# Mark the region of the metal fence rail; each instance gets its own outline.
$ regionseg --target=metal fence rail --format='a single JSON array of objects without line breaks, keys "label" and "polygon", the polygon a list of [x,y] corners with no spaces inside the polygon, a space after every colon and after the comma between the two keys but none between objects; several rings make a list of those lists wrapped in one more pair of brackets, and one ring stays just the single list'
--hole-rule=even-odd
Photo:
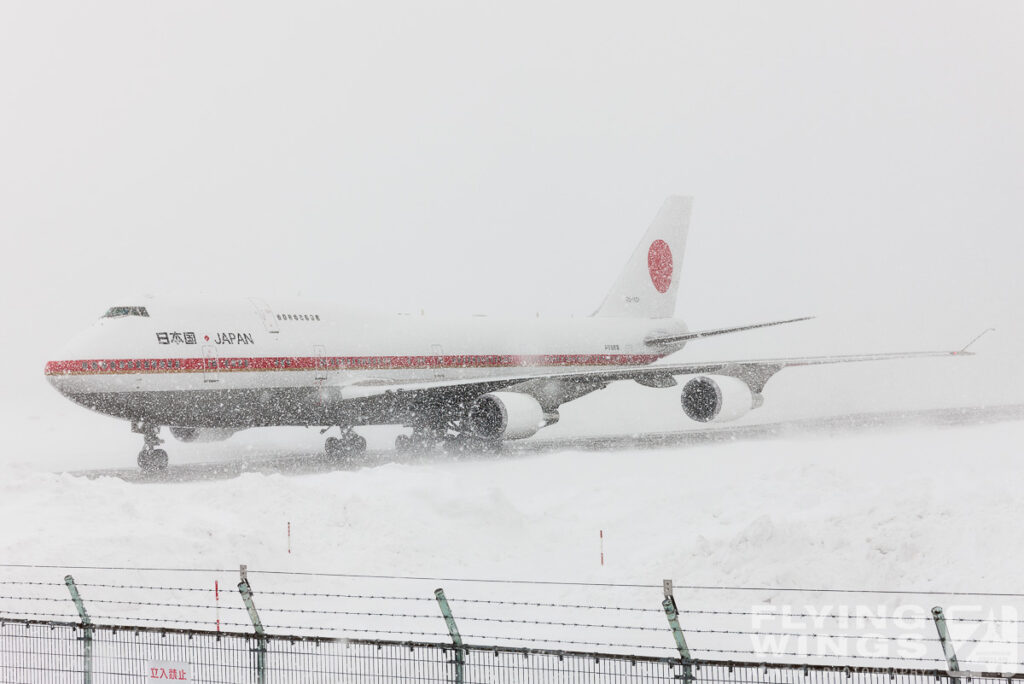
[{"label": "metal fence rail", "polygon": [[989,673],[950,673],[938,670],[766,664],[693,659],[643,657],[627,655],[464,645],[460,650],[450,644],[267,635],[263,637],[248,633],[35,621],[7,618],[0,620],[0,682],[99,684],[109,682],[184,681],[214,684],[266,683],[368,683],[415,682],[465,684],[507,684],[526,682],[549,684],[624,682],[628,684],[691,682],[695,684],[948,684],[965,679],[975,684],[1004,684],[1024,681],[1024,676]]},{"label": "metal fence rail", "polygon": [[[0,621],[0,682],[92,683],[161,680],[230,684],[245,682],[320,683],[407,682],[482,684],[524,682],[654,683],[679,681],[683,668],[678,660],[567,652],[464,646],[459,657],[451,644],[268,635],[262,639],[254,634],[174,629],[103,626],[23,620]],[[86,632],[91,633],[91,659],[85,657]],[[260,644],[265,645],[264,665],[260,665]],[[153,672],[155,662],[160,664],[161,672]]]}]

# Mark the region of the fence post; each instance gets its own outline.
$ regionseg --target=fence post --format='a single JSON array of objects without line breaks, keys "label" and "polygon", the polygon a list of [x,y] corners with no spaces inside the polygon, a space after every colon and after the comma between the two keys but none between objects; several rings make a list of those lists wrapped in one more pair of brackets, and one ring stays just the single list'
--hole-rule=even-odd
[{"label": "fence post", "polygon": [[463,648],[463,642],[444,592],[442,588],[435,589],[436,598],[453,642],[455,649],[456,679],[456,684],[463,684],[464,680],[464,674],[465,656]]},{"label": "fence post", "polygon": [[267,651],[266,637],[266,633],[255,606],[251,589],[247,579],[243,579],[238,585],[239,590],[257,636],[257,680],[258,684],[266,684],[266,655]]},{"label": "fence post", "polygon": [[679,652],[683,668],[683,677],[686,682],[694,679],[692,672],[691,655],[683,633],[678,620],[678,611],[673,592],[673,584],[671,579],[665,579],[663,583],[664,598],[662,605],[665,612]]},{"label": "fence post", "polygon": [[83,679],[85,684],[92,684],[92,622],[86,611],[85,607],[77,588],[73,576],[67,575],[65,578],[65,583],[78,612],[83,626],[83,645],[84,649],[83,658]]},{"label": "fence post", "polygon": [[960,668],[953,644],[948,630],[942,607],[936,606],[931,611],[950,673],[959,672]]}]

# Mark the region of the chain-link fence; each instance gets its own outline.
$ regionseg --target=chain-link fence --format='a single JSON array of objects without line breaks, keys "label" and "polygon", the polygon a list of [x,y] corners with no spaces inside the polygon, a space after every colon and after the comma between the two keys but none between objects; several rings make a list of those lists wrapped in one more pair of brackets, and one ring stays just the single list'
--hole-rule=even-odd
[{"label": "chain-link fence", "polygon": [[991,684],[1024,679],[1021,675],[962,673],[954,675],[938,670],[768,664],[644,657],[614,654],[472,646],[454,647],[450,644],[267,635],[176,629],[84,625],[72,623],[6,619],[0,622],[0,682],[88,683],[162,681],[183,681],[216,684],[265,683],[353,683],[426,682],[453,684],[555,683],[636,684],[691,681],[696,684],[948,684],[952,680],[965,678],[978,684]]},{"label": "chain-link fence", "polygon": [[[913,684],[952,679],[1023,680],[1024,594],[909,592],[873,590],[676,585],[669,579],[659,585],[357,575],[239,570],[237,585],[225,570],[84,568],[86,581],[46,579],[35,567],[8,566],[7,577],[0,577],[0,682],[104,682],[108,681],[281,682],[636,682],[689,681],[797,684]],[[124,572],[145,573],[157,580],[125,579]],[[903,599],[913,593],[927,596],[928,603]],[[429,587],[443,581],[453,591]],[[248,575],[257,575],[258,593]]]},{"label": "chain-link fence", "polygon": [[4,682],[132,682],[158,680],[232,684],[247,682],[305,683],[310,682],[354,683],[373,682],[500,683],[511,682],[674,682],[684,674],[679,660],[582,653],[500,648],[454,647],[450,644],[282,636],[172,629],[100,626],[88,627],[72,623],[8,620],[0,624],[0,679]]}]

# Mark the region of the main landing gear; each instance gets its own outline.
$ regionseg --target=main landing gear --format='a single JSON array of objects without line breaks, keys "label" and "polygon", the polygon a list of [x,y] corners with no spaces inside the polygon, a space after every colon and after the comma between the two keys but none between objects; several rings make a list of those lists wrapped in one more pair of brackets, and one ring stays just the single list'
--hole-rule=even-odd
[{"label": "main landing gear", "polygon": [[343,428],[340,437],[329,437],[325,443],[325,453],[329,461],[338,462],[351,461],[365,453],[367,444],[365,439],[350,428]]},{"label": "main landing gear", "polygon": [[419,452],[430,452],[440,448],[451,454],[468,453],[492,453],[500,450],[501,442],[480,438],[470,434],[466,429],[445,427],[433,429],[422,427],[415,427],[411,435],[402,434],[397,437],[395,443],[395,450],[402,453]]},{"label": "main landing gear", "polygon": [[424,452],[433,450],[441,440],[441,437],[426,430],[414,430],[411,435],[401,434],[397,436],[395,443],[395,450],[399,452]]},{"label": "main landing gear", "polygon": [[137,461],[140,468],[145,472],[157,472],[166,470],[168,466],[168,455],[166,451],[157,447],[164,442],[158,435],[160,427],[133,421],[132,431],[144,435],[144,446],[138,455]]}]

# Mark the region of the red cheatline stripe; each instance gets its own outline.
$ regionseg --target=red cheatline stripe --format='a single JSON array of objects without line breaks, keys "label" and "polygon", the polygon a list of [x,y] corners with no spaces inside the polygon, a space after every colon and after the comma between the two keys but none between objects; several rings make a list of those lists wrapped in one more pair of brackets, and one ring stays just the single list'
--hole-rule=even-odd
[{"label": "red cheatline stripe", "polygon": [[292,357],[179,358],[169,359],[91,359],[51,361],[46,364],[45,374],[58,375],[161,373],[219,371],[366,370],[430,369],[439,368],[476,368],[645,365],[659,359],[661,355],[643,354],[579,354],[575,355],[484,355],[426,356]]}]

